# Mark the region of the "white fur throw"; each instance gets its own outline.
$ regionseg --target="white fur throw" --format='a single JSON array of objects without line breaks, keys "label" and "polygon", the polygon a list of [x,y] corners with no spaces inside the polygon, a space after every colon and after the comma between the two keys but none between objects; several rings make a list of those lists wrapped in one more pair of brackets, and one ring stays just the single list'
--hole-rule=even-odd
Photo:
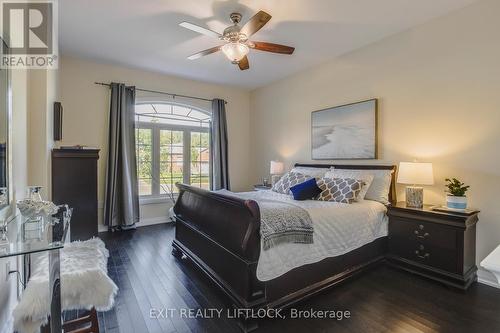
[{"label": "white fur throw", "polygon": [[[107,276],[107,262],[109,254],[103,242],[98,238],[93,238],[87,241],[69,243],[60,251],[61,281],[61,301],[63,310],[84,309],[90,309],[94,307],[99,311],[106,311],[112,308],[114,304],[114,299],[118,289],[114,282]],[[50,312],[48,254],[44,253],[37,262],[26,288],[19,303],[13,311],[15,329],[21,333],[32,333],[37,331],[41,325],[47,323]]]}]

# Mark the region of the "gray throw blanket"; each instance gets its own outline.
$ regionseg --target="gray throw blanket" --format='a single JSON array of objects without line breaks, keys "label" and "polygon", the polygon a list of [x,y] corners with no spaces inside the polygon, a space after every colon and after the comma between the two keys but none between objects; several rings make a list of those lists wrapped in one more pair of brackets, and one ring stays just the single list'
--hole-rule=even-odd
[{"label": "gray throw blanket", "polygon": [[259,206],[261,217],[260,233],[263,243],[263,249],[265,250],[283,243],[298,243],[309,244],[313,243],[313,226],[312,221],[307,211],[302,208],[287,202],[272,200],[264,198],[257,192],[255,193],[232,193],[230,194],[243,199],[248,199],[256,201]]}]

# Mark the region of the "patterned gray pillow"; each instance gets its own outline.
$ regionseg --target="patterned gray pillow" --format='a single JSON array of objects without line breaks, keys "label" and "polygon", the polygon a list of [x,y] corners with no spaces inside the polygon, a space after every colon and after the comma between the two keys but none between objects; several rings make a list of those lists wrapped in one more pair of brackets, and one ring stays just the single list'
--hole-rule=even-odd
[{"label": "patterned gray pillow", "polygon": [[351,204],[355,199],[358,195],[361,190],[364,183],[362,180],[360,180],[349,178],[321,178],[317,183],[318,186],[322,191],[316,200],[325,201],[332,201]]},{"label": "patterned gray pillow", "polygon": [[292,172],[288,172],[283,176],[275,184],[272,188],[272,191],[279,193],[286,194],[290,194],[290,187],[292,187],[296,185],[306,181],[312,178],[312,177],[299,173]]}]

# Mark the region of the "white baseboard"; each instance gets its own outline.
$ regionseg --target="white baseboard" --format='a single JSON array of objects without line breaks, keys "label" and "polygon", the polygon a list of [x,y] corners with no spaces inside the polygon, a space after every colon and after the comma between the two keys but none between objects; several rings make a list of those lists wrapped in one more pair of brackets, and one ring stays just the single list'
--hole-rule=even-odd
[{"label": "white baseboard", "polygon": [[[166,216],[164,217],[159,217],[151,218],[141,219],[139,223],[136,224],[137,228],[142,227],[148,226],[165,223],[170,223],[174,222],[168,217]],[[108,227],[105,225],[100,224],[98,227],[98,232],[104,232],[108,231]]]},{"label": "white baseboard", "polygon": [[492,287],[500,289],[500,284],[497,282],[495,282],[478,277],[478,282]]},{"label": "white baseboard", "polygon": [[500,285],[498,281],[496,279],[491,273],[487,272],[480,268],[477,273],[478,277],[478,282],[486,285],[500,289]]},{"label": "white baseboard", "polygon": [[165,217],[160,217],[141,219],[140,221],[137,225],[137,227],[140,227],[152,225],[164,223],[169,223],[174,222],[167,216],[163,216]]}]

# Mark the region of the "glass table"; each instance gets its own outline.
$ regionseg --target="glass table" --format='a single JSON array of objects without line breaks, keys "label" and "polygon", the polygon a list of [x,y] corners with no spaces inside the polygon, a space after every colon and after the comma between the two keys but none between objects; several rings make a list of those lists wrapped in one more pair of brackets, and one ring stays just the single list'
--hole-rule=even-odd
[{"label": "glass table", "polygon": [[48,252],[49,262],[49,281],[51,306],[50,325],[50,332],[62,332],[61,309],[60,278],[60,255],[59,251],[64,245],[68,238],[72,211],[67,205],[59,206],[59,212],[51,216],[43,215],[38,215],[31,217],[24,216],[18,213],[8,218],[4,221],[0,221],[0,258],[15,256],[23,256],[24,260],[23,281],[24,287],[29,280],[31,270],[31,255],[35,253]]}]

